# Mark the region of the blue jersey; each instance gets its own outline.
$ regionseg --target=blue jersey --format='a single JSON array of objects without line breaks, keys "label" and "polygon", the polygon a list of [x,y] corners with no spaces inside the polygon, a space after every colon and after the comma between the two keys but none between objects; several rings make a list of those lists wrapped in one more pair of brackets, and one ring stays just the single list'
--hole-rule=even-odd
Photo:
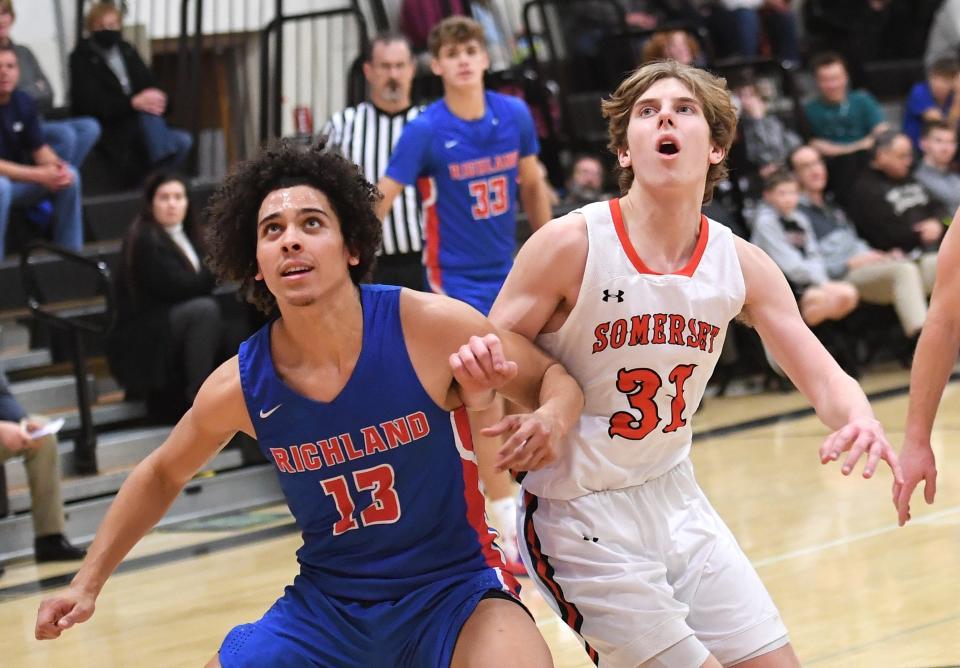
[{"label": "blue jersey", "polygon": [[417,118],[406,126],[392,154],[386,175],[405,186],[417,182],[424,210],[426,245],[424,259],[430,281],[436,286],[442,283],[442,272],[467,273],[509,270],[516,244],[516,207],[519,159],[539,153],[539,146],[532,117],[524,102],[514,97],[486,91],[484,116],[478,120],[465,120],[453,115],[443,99],[432,104]]},{"label": "blue jersey", "polygon": [[492,570],[507,590],[518,590],[515,579],[503,570],[500,552],[493,544],[494,533],[486,524],[466,410],[446,411],[435,404],[419,382],[409,357],[399,321],[399,288],[367,285],[360,286],[363,314],[363,347],[350,379],[332,402],[315,401],[299,394],[277,377],[270,349],[269,323],[241,345],[239,352],[240,375],[245,401],[263,454],[274,463],[282,490],[305,540],[297,555],[302,575],[325,594],[352,600],[375,601],[398,599],[423,586],[445,577]]}]

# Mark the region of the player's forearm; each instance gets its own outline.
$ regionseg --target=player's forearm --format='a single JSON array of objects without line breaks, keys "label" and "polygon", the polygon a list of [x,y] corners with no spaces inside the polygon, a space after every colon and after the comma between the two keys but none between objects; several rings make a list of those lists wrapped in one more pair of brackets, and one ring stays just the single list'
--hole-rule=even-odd
[{"label": "player's forearm", "polygon": [[835,430],[840,428],[852,421],[860,419],[875,419],[874,413],[860,385],[837,365],[835,371],[826,376],[820,388],[807,397],[815,409],[818,417],[825,425]]},{"label": "player's forearm", "polygon": [[910,394],[905,433],[906,440],[928,443],[934,420],[941,397],[957,357],[956,352],[960,346],[960,324],[955,316],[943,315],[932,309],[923,328],[915,353],[911,371]]},{"label": "player's forearm", "polygon": [[546,188],[541,180],[527,185],[521,184],[520,196],[524,211],[526,212],[531,231],[536,231],[550,220],[552,212]]},{"label": "player's forearm", "polygon": [[97,596],[110,575],[134,545],[161,519],[178,495],[182,485],[167,479],[158,472],[152,454],[137,466],[122,486],[97,532],[83,565],[72,581],[72,585]]},{"label": "player's forearm", "polygon": [[562,434],[568,432],[578,421],[584,405],[584,397],[581,389],[577,383],[560,364],[554,363],[547,370],[544,376],[540,387],[538,412],[551,417],[555,425],[560,429]]}]

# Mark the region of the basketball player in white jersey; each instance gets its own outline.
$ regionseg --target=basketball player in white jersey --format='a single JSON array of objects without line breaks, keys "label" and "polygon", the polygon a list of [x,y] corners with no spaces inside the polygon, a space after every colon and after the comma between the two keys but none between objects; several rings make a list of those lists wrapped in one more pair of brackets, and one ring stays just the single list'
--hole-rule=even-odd
[{"label": "basketball player in white jersey", "polygon": [[586,403],[579,425],[564,438],[558,462],[525,476],[520,525],[522,559],[545,598],[580,636],[591,659],[600,667],[799,666],[775,606],[748,560],[695,481],[690,460],[691,420],[719,356],[729,321],[739,316],[754,325],[780,365],[833,431],[819,449],[822,464],[848,453],[841,467],[846,476],[865,454],[864,478],[870,478],[883,458],[901,481],[896,458],[859,385],[839,367],[804,324],[784,275],[763,252],[699,213],[725,172],[724,161],[737,121],[724,81],[707,72],[668,61],[647,65],[634,72],[602,106],[620,168],[622,198],[592,204],[547,224],[524,245],[489,317],[499,326],[528,336],[564,364],[585,391]]}]

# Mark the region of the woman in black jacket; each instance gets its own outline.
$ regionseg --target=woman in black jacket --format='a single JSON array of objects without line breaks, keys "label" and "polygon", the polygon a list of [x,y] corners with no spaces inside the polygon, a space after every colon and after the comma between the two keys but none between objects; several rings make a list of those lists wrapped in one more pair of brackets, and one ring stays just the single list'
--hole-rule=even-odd
[{"label": "woman in black jacket", "polygon": [[116,283],[118,300],[118,326],[109,343],[110,364],[114,374],[129,393],[147,397],[157,417],[178,417],[192,402],[201,383],[217,364],[223,335],[220,307],[212,295],[214,277],[202,262],[203,252],[193,224],[184,180],[175,174],[162,172],[149,178],[145,188],[141,211],[124,238]]},{"label": "woman in black jacket", "polygon": [[112,3],[98,2],[91,7],[84,22],[89,36],[80,40],[70,56],[70,89],[73,112],[78,115],[92,116],[100,122],[103,131],[97,149],[128,182],[138,182],[148,170],[156,168],[177,168],[184,162],[192,146],[192,137],[188,132],[168,126],[164,117],[168,111],[168,96],[157,87],[152,73],[133,46],[122,39],[120,10]]}]

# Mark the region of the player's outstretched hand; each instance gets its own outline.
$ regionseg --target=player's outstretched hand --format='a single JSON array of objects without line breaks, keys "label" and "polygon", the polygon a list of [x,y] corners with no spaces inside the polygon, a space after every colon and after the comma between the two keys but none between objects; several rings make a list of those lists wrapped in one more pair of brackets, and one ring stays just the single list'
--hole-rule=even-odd
[{"label": "player's outstretched hand", "polygon": [[538,412],[524,414],[508,415],[497,423],[482,430],[482,434],[489,437],[509,435],[497,454],[494,465],[497,471],[511,470],[520,471],[536,470],[556,460],[558,444],[561,434],[550,419]]},{"label": "player's outstretched hand", "polygon": [[910,511],[910,502],[913,491],[922,479],[924,483],[924,498],[927,504],[932,504],[935,498],[937,473],[934,453],[929,443],[920,443],[907,439],[900,453],[900,462],[903,472],[903,481],[899,484],[896,480],[893,485],[893,502],[897,510],[899,526],[903,526],[911,518]]},{"label": "player's outstretched hand", "polygon": [[467,409],[482,410],[491,404],[497,390],[515,377],[518,371],[517,363],[506,359],[500,339],[494,334],[488,334],[482,337],[472,336],[467,344],[462,345],[457,352],[450,355],[449,361],[454,380],[458,383],[460,397]]},{"label": "player's outstretched hand", "polygon": [[862,418],[854,420],[828,436],[820,448],[820,459],[822,464],[837,460],[842,453],[848,452],[842,466],[842,474],[850,475],[862,455],[867,454],[867,459],[863,469],[863,478],[872,477],[878,464],[881,459],[887,462],[893,472],[895,483],[903,484],[903,474],[896,455],[886,438],[881,424],[875,419]]},{"label": "player's outstretched hand", "polygon": [[35,630],[35,636],[38,640],[53,639],[58,638],[64,630],[71,628],[75,624],[84,622],[92,616],[95,606],[95,596],[70,587],[65,591],[52,597],[43,600],[39,608]]}]

